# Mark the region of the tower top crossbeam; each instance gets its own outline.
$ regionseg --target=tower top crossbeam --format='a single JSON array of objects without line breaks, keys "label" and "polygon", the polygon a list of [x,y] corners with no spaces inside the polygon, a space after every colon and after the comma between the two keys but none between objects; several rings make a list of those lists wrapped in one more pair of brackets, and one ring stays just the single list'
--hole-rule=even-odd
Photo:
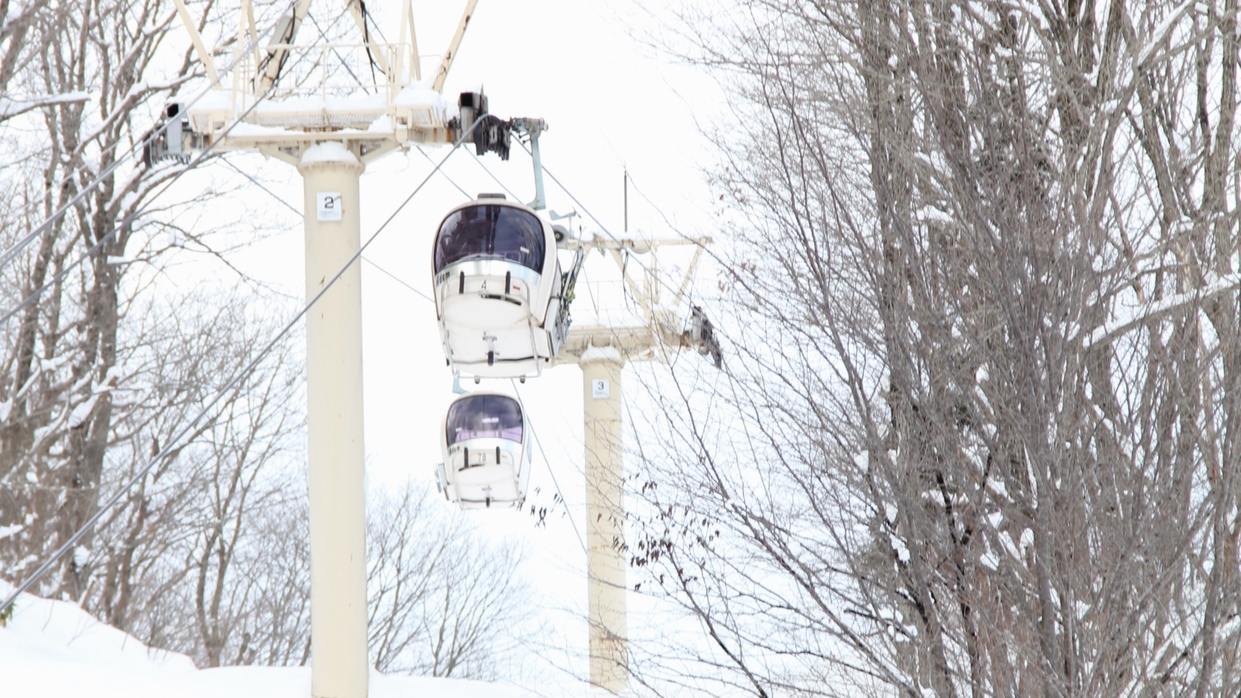
[{"label": "tower top crossbeam", "polygon": [[[424,144],[451,144],[460,131],[456,105],[443,98],[442,87],[478,0],[468,0],[456,32],[435,73],[424,78],[410,0],[401,0],[399,25],[394,40],[381,40],[361,0],[346,0],[345,5],[358,30],[353,40],[327,40],[319,23],[317,41],[297,43],[299,29],[309,19],[313,0],[298,0],[264,35],[259,33],[250,0],[242,0],[236,37],[209,51],[182,0],[175,0],[197,56],[214,85],[181,114],[195,139],[193,147],[211,147],[218,151],[255,150],[296,164],[305,148],[326,141],[343,142],[365,163],[395,149]],[[218,75],[216,56],[229,56],[229,75]]]},{"label": "tower top crossbeam", "polygon": [[[700,333],[693,328],[685,330],[681,313],[703,249],[711,242],[710,238],[641,239],[630,237],[597,236],[593,239],[575,243],[589,252],[596,250],[611,258],[623,276],[622,283],[636,303],[639,313],[634,324],[603,322],[572,325],[567,339],[553,365],[576,364],[602,350],[614,350],[622,361],[659,361],[682,347],[704,348]],[[662,275],[657,253],[660,247],[695,245],[693,255],[671,297],[666,299],[661,291],[674,288]],[[626,255],[649,255],[651,263],[633,265],[637,273],[625,262]]]}]

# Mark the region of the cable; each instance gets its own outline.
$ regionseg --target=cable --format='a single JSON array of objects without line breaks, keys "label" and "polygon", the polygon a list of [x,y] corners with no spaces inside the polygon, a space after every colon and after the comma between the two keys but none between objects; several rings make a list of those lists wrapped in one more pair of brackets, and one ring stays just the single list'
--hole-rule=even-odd
[{"label": "cable", "polygon": [[73,548],[90,529],[158,464],[173,451],[184,447],[179,442],[199,424],[202,420],[228,393],[236,391],[260,363],[361,256],[364,250],[382,233],[395,217],[442,167],[482,120],[481,116],[453,145],[451,150],[414,190],[326,283],[323,287],[275,336],[256,357],[234,375],[208,404],[191,420],[170,438],[166,445],[123,487],[106,502],[63,544],[0,604],[0,614],[4,613],[15,601],[19,595],[27,590],[69,551]]},{"label": "cable", "polygon": [[[620,245],[622,241],[608,229],[601,220],[587,209],[573,194],[545,165],[543,170],[548,176],[584,213],[597,223],[601,231],[616,244]],[[674,289],[666,280],[659,279],[661,286],[670,291],[674,296],[680,293],[679,289]],[[652,273],[651,269],[640,259],[634,259],[647,273]],[[522,142],[518,140],[527,153],[531,153],[529,148]]]},{"label": "cable", "polygon": [[432,298],[416,288],[393,273],[385,269],[371,259],[363,256],[363,261],[369,263],[379,271],[383,273],[420,297],[429,302],[435,302]]},{"label": "cable", "polygon": [[[119,232],[135,221],[147,211],[144,207],[130,213],[114,226],[112,230],[92,245],[81,255],[54,275],[52,279],[33,291],[14,307],[0,317],[0,325],[6,324],[12,317],[35,301],[49,288],[59,283],[75,269],[97,253],[105,245],[113,240]],[[217,139],[182,169],[169,179],[162,183],[160,191],[156,192],[147,202],[153,201],[165,192],[184,174],[196,168],[207,158],[222,139]],[[224,136],[229,133],[270,94],[276,83],[231,123],[224,131]]]},{"label": "cable", "polygon": [[[237,167],[228,160],[224,160],[234,171],[246,178],[252,183],[294,213],[299,219],[304,219],[304,213],[278,195],[253,176]],[[366,262],[398,283],[428,301],[434,302],[432,298],[374,261],[370,257],[363,256],[362,261]],[[433,165],[434,161],[427,156]],[[465,191],[458,186],[458,190]],[[420,147],[420,151],[424,150]]]},{"label": "cable", "polygon": [[[615,243],[620,245],[621,241],[617,236],[610,232],[601,220],[587,209],[573,194],[545,165],[543,171],[583,212],[598,224],[600,230]],[[655,275],[648,265],[640,259],[633,257],[639,266],[651,276],[657,279],[661,286],[666,289],[675,297],[680,294],[680,289],[675,289],[661,276]],[[659,346],[664,355],[665,362],[670,362],[667,347],[660,341]],[[715,328],[715,335],[722,337],[728,337],[720,328]],[[528,147],[518,139],[518,142],[528,154],[532,154]],[[688,299],[692,304],[692,295]]]},{"label": "cable", "polygon": [[[326,31],[319,23],[317,18],[312,14],[308,14],[308,17],[315,26],[318,31],[321,38],[332,47],[332,51],[340,62],[341,65],[354,81],[361,85],[365,83],[355,74],[344,57],[328,36]],[[344,11],[329,24],[328,29],[334,29],[336,25],[344,15]],[[368,41],[364,24],[364,30],[363,39],[368,55],[370,55],[369,41]],[[372,82],[375,82],[373,69],[374,61],[371,57],[372,73]],[[367,88],[363,87],[364,92]]]},{"label": "cable", "polygon": [[[634,190],[653,208],[657,211],[668,228],[674,231],[683,238],[688,238],[688,236],[678,230],[677,226],[673,224],[661,207],[648,197],[638,185],[631,172],[629,175],[629,181]],[[702,211],[701,207],[695,207]]]},{"label": "cable", "polygon": [[483,169],[486,174],[512,197],[514,201],[520,202],[520,198],[491,171],[476,153],[469,151],[472,155],[475,162]]},{"label": "cable", "polygon": [[[467,200],[472,200],[474,197],[470,195],[467,191],[446,174],[443,174],[444,178],[448,180]],[[426,153],[425,149],[420,146],[416,148],[422,156],[430,162],[434,162],[430,156]],[[477,155],[474,156],[477,160]]]},{"label": "cable", "polygon": [[[106,236],[102,237],[77,258],[54,275],[52,279],[33,291],[18,304],[0,317],[0,326],[6,324],[12,317],[38,299],[44,292],[64,279],[75,269],[97,253],[104,245],[112,241],[118,233],[139,218],[147,210],[144,206],[121,219]],[[170,178],[161,184],[161,189],[148,199],[148,204],[164,193],[184,174],[198,167],[224,139],[218,138],[196,156],[192,161]],[[255,109],[270,96],[279,82],[274,83],[225,128],[222,135],[227,136]],[[88,192],[84,191],[25,238],[18,246],[23,247],[35,239],[37,233],[44,230],[71,205]],[[242,58],[254,46],[248,46],[220,75],[235,68]],[[220,81],[217,75],[217,79],[190,102],[191,106]],[[274,23],[261,36],[256,38],[254,45],[274,30]],[[166,129],[169,124],[165,123],[152,132],[151,138]],[[294,65],[304,59],[303,55],[297,58]],[[112,168],[119,166],[119,160]]]},{"label": "cable", "polygon": [[304,218],[304,213],[278,195],[253,176],[238,167],[226,158],[221,158],[223,162],[236,172],[244,177],[257,186],[258,188],[272,196],[275,200],[289,209],[299,218]]},{"label": "cable", "polygon": [[[567,500],[550,465],[550,461],[531,420],[530,427],[532,436],[550,475],[557,493],[567,507]],[[431,298],[413,286],[368,258],[363,256],[363,260],[428,302],[435,302]],[[230,167],[241,174],[299,216],[303,214],[253,177],[229,163]],[[516,199],[516,195],[494,174],[478,156],[474,154],[474,159],[495,182]],[[440,172],[466,199],[472,199],[471,195],[447,174]],[[575,520],[570,518],[574,532],[584,552],[586,552],[586,545]],[[525,414],[524,402],[514,380],[510,378],[510,382]],[[423,147],[417,147],[418,152],[430,162],[435,163]],[[441,168],[437,166],[432,175]],[[593,293],[589,287],[588,292]]]},{"label": "cable", "polygon": [[[49,229],[51,225],[61,218],[73,207],[96,188],[135,153],[140,145],[144,148],[167,130],[169,123],[164,121],[102,172],[76,195],[53,213],[32,231],[0,255],[0,271],[4,270],[21,251]],[[195,104],[220,83],[222,76],[233,70],[260,41],[268,36],[279,21],[272,23],[261,35],[254,38],[253,44],[248,45],[221,71],[217,75],[216,79],[204,88],[185,105],[187,109]],[[76,170],[61,180],[62,185],[71,180]],[[119,141],[106,147],[102,152],[105,153],[119,145]],[[190,166],[173,177],[173,182],[193,166]],[[267,97],[270,90],[258,98],[255,105]],[[8,316],[0,324],[7,321]]]},{"label": "cable", "polygon": [[[568,503],[560,487],[551,465],[531,420],[530,425],[530,430],[545,465],[552,479],[558,495],[567,508]],[[587,547],[574,518],[569,516],[575,534],[584,553],[588,553]],[[510,377],[510,383],[522,409],[523,414],[527,414],[522,396],[514,380]]]}]

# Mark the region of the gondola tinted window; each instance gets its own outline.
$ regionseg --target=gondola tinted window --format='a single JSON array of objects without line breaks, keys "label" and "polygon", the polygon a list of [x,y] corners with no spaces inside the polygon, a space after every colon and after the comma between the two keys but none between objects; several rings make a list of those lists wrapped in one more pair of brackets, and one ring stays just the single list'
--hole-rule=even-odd
[{"label": "gondola tinted window", "polygon": [[447,416],[446,433],[448,446],[463,440],[475,438],[500,438],[520,443],[522,439],[523,422],[520,404],[513,398],[500,395],[475,395],[460,399],[451,405]]},{"label": "gondola tinted window", "polygon": [[445,266],[467,259],[503,259],[514,262],[541,273],[543,269],[545,250],[545,241],[542,223],[536,216],[525,210],[508,206],[479,204],[460,209],[445,219],[438,232],[435,248],[435,271],[439,273]]}]

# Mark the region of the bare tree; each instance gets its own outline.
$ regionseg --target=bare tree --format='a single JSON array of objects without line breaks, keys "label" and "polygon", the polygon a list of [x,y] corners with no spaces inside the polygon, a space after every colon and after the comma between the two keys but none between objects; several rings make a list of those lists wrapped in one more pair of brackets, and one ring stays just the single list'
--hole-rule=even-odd
[{"label": "bare tree", "polygon": [[[176,446],[90,532],[36,592],[73,599],[98,616],[155,646],[187,653],[203,666],[237,663],[305,664],[310,657],[305,476],[290,465],[303,434],[298,358],[286,342],[187,435],[172,441],[276,333],[271,318],[289,314],[248,294],[185,293],[167,283],[185,248],[223,257],[241,224],[201,207],[221,194],[212,188],[179,198],[161,194],[184,169],[182,163],[142,164],[142,144],[168,99],[197,76],[191,52],[170,46],[169,37],[180,30],[176,7],[166,0],[92,0],[83,4],[0,3],[0,140],[7,148],[0,179],[12,193],[0,202],[0,314],[13,313],[0,327],[0,517],[0,570],[20,582],[168,445]],[[460,518],[448,519],[426,504],[424,493],[412,491],[380,505],[372,521],[376,660],[383,668],[459,676],[486,676],[520,633],[526,607],[519,576],[520,550],[483,545]],[[190,3],[209,44],[221,34],[225,11],[213,0]],[[317,30],[334,37],[348,24],[343,10]],[[307,66],[288,66],[288,79],[305,79]]]},{"label": "bare tree", "polygon": [[209,514],[197,551],[197,581],[195,598],[199,630],[210,667],[221,664],[221,653],[228,639],[225,634],[228,621],[240,620],[243,636],[237,659],[239,664],[247,657],[247,619],[251,598],[246,584],[226,584],[243,536],[262,534],[247,525],[250,511],[258,508],[284,506],[288,498],[281,495],[288,481],[301,474],[284,457],[292,447],[291,438],[304,435],[302,412],[292,413],[289,405],[302,405],[298,397],[301,362],[290,364],[285,358],[264,375],[241,386],[243,397],[230,402],[218,421],[219,426],[210,440],[211,452],[206,455],[209,466],[206,474]]},{"label": "bare tree", "polygon": [[31,74],[31,67],[52,41],[56,40],[61,27],[71,14],[67,8],[37,2],[13,4],[10,0],[0,0],[0,123],[49,104],[86,100],[85,96],[78,94],[51,94],[43,92],[37,84],[21,79]]},{"label": "bare tree", "polygon": [[[699,687],[725,680],[758,694],[1113,695],[1148,694],[1234,695],[1239,688],[1237,447],[1241,429],[1236,127],[1238,50],[1235,3],[786,2],[757,0],[708,15],[683,13],[685,33],[732,87],[739,126],[720,147],[727,157],[715,183],[735,214],[727,266],[735,313],[723,329],[737,358],[723,387],[711,393],[680,369],[676,389],[652,396],[666,407],[661,450],[648,453],[644,513],[635,561],[699,620],[714,649],[697,651]],[[659,686],[658,658],[649,658],[651,685]]]},{"label": "bare tree", "polygon": [[[308,505],[303,472],[282,463],[278,453],[243,458],[247,442],[268,444],[267,429],[290,430],[286,415],[284,423],[244,418],[216,425],[177,458],[181,465],[164,477],[184,481],[167,489],[185,493],[174,525],[165,521],[148,540],[121,526],[113,533],[119,546],[139,537],[137,558],[146,569],[133,596],[126,629],[153,646],[186,653],[202,667],[236,664],[305,665],[311,658]],[[431,499],[423,488],[410,486],[396,492],[377,491],[370,497],[368,523],[369,647],[374,667],[385,672],[487,679],[503,677],[507,664],[538,629],[522,569],[523,555],[520,546],[485,542],[466,518]],[[280,416],[279,401],[270,399],[284,389],[281,370],[262,374],[257,384],[277,391],[256,391],[248,405]],[[125,557],[110,549],[96,553],[107,561]],[[228,430],[245,437],[241,440],[219,439]]]},{"label": "bare tree", "polygon": [[[148,173],[142,168],[140,139],[171,92],[192,75],[188,52],[178,62],[156,61],[176,17],[175,8],[158,0],[96,0],[72,5],[29,4],[32,21],[25,35],[39,38],[13,54],[9,86],[17,92],[43,96],[34,111],[6,120],[5,144],[28,157],[9,157],[1,175],[13,194],[0,239],[16,256],[5,260],[4,310],[15,314],[0,330],[6,340],[0,380],[0,403],[6,406],[0,422],[0,520],[25,526],[0,547],[7,572],[19,580],[95,513],[117,412],[114,397],[130,357],[122,353],[121,327],[139,289],[126,284],[132,254],[149,245],[160,218],[145,219],[143,212],[156,193],[179,169],[172,166]],[[87,592],[91,574],[82,568],[85,552],[66,557],[57,577],[44,585],[79,600]],[[32,235],[34,243],[24,250],[15,244]],[[208,16],[214,3],[209,0],[200,7]]]},{"label": "bare tree", "polygon": [[285,665],[306,665],[310,659],[309,521],[305,488],[297,488],[283,507],[268,507],[252,520],[256,532],[241,569],[250,579],[257,592],[250,605],[250,653],[238,653],[243,663],[274,666]]},{"label": "bare tree", "polygon": [[522,549],[512,542],[484,543],[460,513],[448,514],[422,490],[409,485],[398,494],[373,496],[368,515],[368,572],[371,654],[374,665],[381,671],[486,679],[496,678],[501,662],[527,638],[533,616],[529,591],[521,573]]},{"label": "bare tree", "polygon": [[[240,560],[264,544],[254,539],[267,534],[263,521],[267,509],[298,511],[298,498],[287,493],[289,481],[300,481],[300,450],[305,435],[301,393],[301,363],[293,349],[296,338],[286,337],[225,400],[223,406],[203,422],[191,439],[151,474],[151,493],[145,481],[129,494],[130,503],[100,528],[113,544],[97,551],[110,582],[115,578],[132,587],[136,581],[133,566],[140,563],[159,583],[145,586],[138,605],[126,617],[116,613],[130,597],[104,595],[90,601],[110,610],[106,617],[116,626],[137,631],[151,639],[166,628],[150,625],[146,616],[154,606],[177,606],[185,616],[173,626],[178,633],[157,644],[188,652],[203,666],[246,662],[255,616],[252,609],[262,598],[264,579],[259,573],[266,560]],[[192,415],[175,416],[173,405],[184,404],[187,412],[196,410],[213,395],[220,393],[241,367],[252,363],[279,329],[274,319],[281,314],[236,294],[211,301],[200,297],[182,305],[173,324],[181,343],[151,360],[161,369],[170,370],[155,384],[163,387],[144,415],[154,424],[140,423],[144,441],[167,443],[170,436],[148,426],[181,427]],[[133,471],[145,465],[150,455],[134,450]],[[118,468],[122,481],[133,475]],[[174,398],[183,390],[188,400]],[[112,458],[125,450],[114,448]],[[178,615],[173,609],[159,615]]]}]

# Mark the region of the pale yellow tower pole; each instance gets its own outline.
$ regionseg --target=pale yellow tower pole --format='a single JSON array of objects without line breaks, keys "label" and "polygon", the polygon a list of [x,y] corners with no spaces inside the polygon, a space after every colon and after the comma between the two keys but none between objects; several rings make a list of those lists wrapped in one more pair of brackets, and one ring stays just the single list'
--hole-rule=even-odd
[{"label": "pale yellow tower pole", "polygon": [[622,381],[623,358],[614,347],[592,348],[584,352],[579,362],[583,374],[585,470],[588,550],[587,556],[589,636],[589,670],[591,683],[618,694],[627,687],[628,677],[626,612],[626,573],[623,549],[623,436],[621,412],[623,405]]},{"label": "pale yellow tower pole", "polygon": [[[361,299],[360,264],[353,263],[306,315],[311,594],[311,693],[314,698],[366,698],[368,689],[367,612],[366,584]],[[323,142],[304,150],[298,168],[304,179],[305,265],[307,300],[313,299],[354,256],[360,245],[359,180],[365,165],[340,142]]]}]

